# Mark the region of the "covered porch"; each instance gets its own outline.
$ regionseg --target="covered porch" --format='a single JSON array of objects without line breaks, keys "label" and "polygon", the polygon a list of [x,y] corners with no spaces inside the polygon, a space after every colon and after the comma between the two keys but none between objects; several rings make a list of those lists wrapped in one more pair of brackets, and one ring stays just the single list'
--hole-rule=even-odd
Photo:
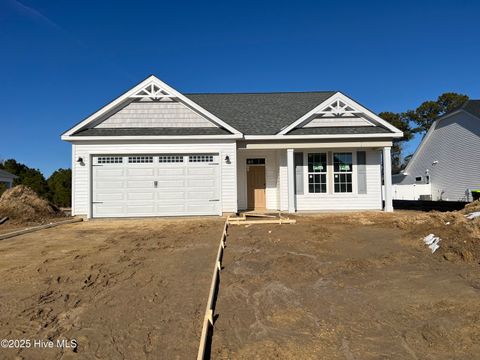
[{"label": "covered porch", "polygon": [[[311,141],[307,142],[275,142],[247,141],[239,143],[237,149],[237,197],[239,210],[303,212],[337,210],[343,211],[354,210],[378,210],[393,211],[391,183],[391,141],[374,141],[332,142]],[[385,180],[385,206],[382,205],[382,173]]]}]

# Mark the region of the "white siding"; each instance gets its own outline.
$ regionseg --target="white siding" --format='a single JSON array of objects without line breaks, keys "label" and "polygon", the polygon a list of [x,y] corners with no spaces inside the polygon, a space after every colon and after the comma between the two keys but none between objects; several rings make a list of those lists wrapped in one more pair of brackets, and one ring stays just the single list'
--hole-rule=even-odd
[{"label": "white siding", "polygon": [[[335,152],[339,151],[344,152],[353,152],[353,193],[333,193],[332,189],[329,193],[321,194],[309,194],[307,185],[304,195],[296,195],[297,211],[312,211],[335,210],[379,210],[382,208],[381,179],[381,152],[372,150],[359,149],[366,152],[366,166],[367,194],[357,194],[357,188],[356,157],[356,149],[343,149],[339,150],[327,149],[330,151]],[[326,152],[327,150],[317,149],[315,150],[301,150],[305,152]],[[304,166],[306,169],[307,165],[305,162]],[[331,183],[328,187],[332,188]]]},{"label": "white siding", "polygon": [[[90,215],[91,173],[91,155],[114,154],[149,154],[180,153],[184,154],[191,153],[219,153],[220,157],[221,173],[221,190],[222,212],[237,212],[236,147],[235,141],[191,141],[189,143],[173,141],[159,143],[147,142],[111,142],[107,143],[97,142],[80,142],[73,144],[72,149],[73,153],[73,195],[72,210],[74,215]],[[85,162],[81,164],[76,161],[80,156]],[[224,159],[228,155],[231,162],[227,164]]]},{"label": "white siding", "polygon": [[112,115],[95,127],[100,128],[138,128],[161,127],[216,127],[216,125],[192,110],[180,102],[132,102]]},{"label": "white siding", "polygon": [[415,183],[415,178],[421,176],[424,183],[426,171],[428,168],[432,190],[432,200],[442,200],[460,201],[471,200],[471,195],[468,194],[468,189],[480,189],[480,120],[463,111],[457,114],[435,122],[405,170],[408,175],[404,177],[398,176],[393,177],[395,182],[402,185]]},{"label": "white siding", "polygon": [[275,210],[278,209],[278,193],[277,188],[278,174],[277,151],[273,150],[269,151],[265,151],[261,150],[257,151],[243,150],[238,151],[238,162],[237,166],[238,176],[238,208],[242,210],[247,208],[247,192],[246,169],[246,158],[265,158],[266,196],[266,205],[267,209]]}]

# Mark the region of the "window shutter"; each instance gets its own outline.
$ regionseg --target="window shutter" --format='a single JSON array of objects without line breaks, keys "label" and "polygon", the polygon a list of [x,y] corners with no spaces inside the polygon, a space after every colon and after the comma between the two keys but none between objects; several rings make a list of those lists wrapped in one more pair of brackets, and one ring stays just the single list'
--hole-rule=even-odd
[{"label": "window shutter", "polygon": [[358,194],[367,194],[366,163],[366,152],[364,151],[357,151],[357,176],[358,190]]},{"label": "window shutter", "polygon": [[304,193],[304,179],[303,158],[303,152],[295,152],[294,155],[295,178],[295,186],[296,194],[299,195],[303,195]]}]

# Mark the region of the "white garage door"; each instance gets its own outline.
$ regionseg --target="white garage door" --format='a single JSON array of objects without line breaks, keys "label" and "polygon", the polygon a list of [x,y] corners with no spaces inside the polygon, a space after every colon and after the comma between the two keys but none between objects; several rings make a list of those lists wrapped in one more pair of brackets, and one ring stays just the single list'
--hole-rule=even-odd
[{"label": "white garage door", "polygon": [[167,154],[161,155],[131,155],[119,156],[115,155],[95,156],[93,160],[93,196],[92,217],[99,217],[169,216],[201,215],[221,215],[220,188],[220,170],[218,154],[183,154],[177,155]]}]

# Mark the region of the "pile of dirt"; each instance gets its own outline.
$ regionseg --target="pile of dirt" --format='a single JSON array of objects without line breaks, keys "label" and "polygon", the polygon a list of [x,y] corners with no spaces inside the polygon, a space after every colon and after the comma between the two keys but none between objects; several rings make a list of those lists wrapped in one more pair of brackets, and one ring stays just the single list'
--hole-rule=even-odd
[{"label": "pile of dirt", "polygon": [[5,217],[9,217],[9,223],[35,224],[43,222],[55,217],[60,217],[64,215],[59,208],[38,196],[33,190],[26,186],[22,185],[19,185],[5,191],[0,198],[0,218]]},{"label": "pile of dirt", "polygon": [[480,200],[477,200],[473,202],[465,206],[465,207],[462,212],[466,214],[474,212],[480,211]]},{"label": "pile of dirt", "polygon": [[459,211],[443,212],[434,211],[428,212],[410,211],[402,210],[391,213],[377,212],[365,212],[330,215],[326,215],[326,219],[331,218],[332,221],[336,222],[335,218],[341,218],[341,222],[345,224],[370,226],[385,226],[395,228],[406,231],[405,241],[426,251],[431,251],[424,244],[422,239],[428,235],[433,234],[441,238],[440,246],[439,250],[435,252],[434,256],[450,262],[455,262],[480,263],[480,217],[472,219],[467,219],[465,215],[475,211],[480,211],[480,201],[476,201],[466,206],[465,209]]}]

